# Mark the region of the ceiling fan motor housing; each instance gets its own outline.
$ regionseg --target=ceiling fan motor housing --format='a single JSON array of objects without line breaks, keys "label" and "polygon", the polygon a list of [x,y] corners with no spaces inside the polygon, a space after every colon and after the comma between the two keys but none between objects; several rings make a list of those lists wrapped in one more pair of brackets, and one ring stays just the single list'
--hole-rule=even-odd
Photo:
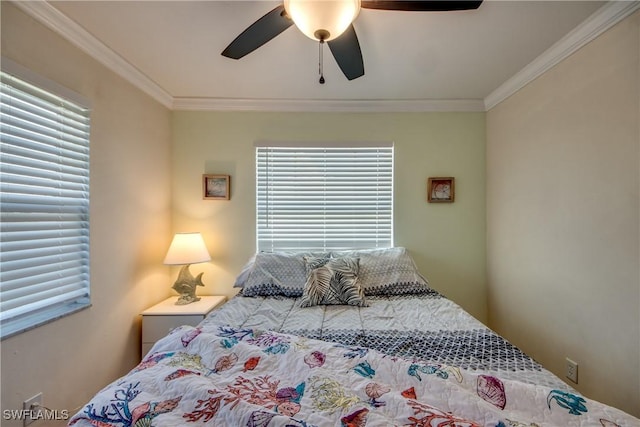
[{"label": "ceiling fan motor housing", "polygon": [[330,34],[328,30],[323,29],[319,29],[314,32],[314,34],[315,38],[320,41],[323,42],[326,40],[328,40],[330,38]]}]

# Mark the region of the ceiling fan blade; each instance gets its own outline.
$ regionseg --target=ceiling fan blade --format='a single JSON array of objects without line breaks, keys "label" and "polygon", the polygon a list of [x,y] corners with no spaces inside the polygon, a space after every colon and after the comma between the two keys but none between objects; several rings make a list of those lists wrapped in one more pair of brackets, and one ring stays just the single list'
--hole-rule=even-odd
[{"label": "ceiling fan blade", "polygon": [[239,59],[255,50],[274,38],[293,24],[292,20],[288,18],[285,12],[284,5],[280,5],[266,14],[246,29],[228,45],[221,55],[234,59]]},{"label": "ceiling fan blade", "polygon": [[470,1],[460,0],[430,0],[425,1],[419,0],[410,0],[406,1],[402,0],[361,0],[361,8],[385,10],[408,11],[443,11],[464,10],[477,9],[483,0]]},{"label": "ceiling fan blade", "polygon": [[357,36],[353,25],[350,25],[346,31],[337,38],[328,42],[327,43],[337,63],[348,80],[352,80],[364,75],[364,67],[362,54]]}]

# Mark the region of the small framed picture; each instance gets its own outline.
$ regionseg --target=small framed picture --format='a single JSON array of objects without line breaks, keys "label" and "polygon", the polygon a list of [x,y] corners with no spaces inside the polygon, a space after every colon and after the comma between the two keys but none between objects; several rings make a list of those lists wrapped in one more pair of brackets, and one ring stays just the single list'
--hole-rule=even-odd
[{"label": "small framed picture", "polygon": [[427,200],[431,203],[449,203],[454,202],[455,190],[455,178],[451,177],[428,177],[427,194]]},{"label": "small framed picture", "polygon": [[203,199],[208,200],[230,200],[230,175],[219,175],[205,174],[203,177]]}]

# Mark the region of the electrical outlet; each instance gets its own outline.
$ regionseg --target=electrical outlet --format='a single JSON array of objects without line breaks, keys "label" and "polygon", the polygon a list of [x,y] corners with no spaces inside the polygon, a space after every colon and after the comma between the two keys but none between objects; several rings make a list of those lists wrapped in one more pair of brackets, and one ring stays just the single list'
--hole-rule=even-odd
[{"label": "electrical outlet", "polygon": [[23,402],[23,426],[25,427],[31,424],[38,419],[37,416],[43,407],[43,393],[41,392]]},{"label": "electrical outlet", "polygon": [[569,358],[566,358],[566,377],[573,382],[577,384],[578,382],[578,363],[574,361]]}]

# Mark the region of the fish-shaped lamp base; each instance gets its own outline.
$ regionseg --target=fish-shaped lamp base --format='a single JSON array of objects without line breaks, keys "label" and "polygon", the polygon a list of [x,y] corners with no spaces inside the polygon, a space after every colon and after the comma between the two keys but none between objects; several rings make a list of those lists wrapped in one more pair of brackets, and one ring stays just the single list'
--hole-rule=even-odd
[{"label": "fish-shaped lamp base", "polygon": [[201,298],[196,296],[195,292],[197,286],[204,286],[202,279],[203,272],[194,277],[189,270],[190,263],[182,267],[179,273],[176,281],[172,287],[172,288],[181,295],[176,302],[176,305],[186,305],[200,300]]}]

